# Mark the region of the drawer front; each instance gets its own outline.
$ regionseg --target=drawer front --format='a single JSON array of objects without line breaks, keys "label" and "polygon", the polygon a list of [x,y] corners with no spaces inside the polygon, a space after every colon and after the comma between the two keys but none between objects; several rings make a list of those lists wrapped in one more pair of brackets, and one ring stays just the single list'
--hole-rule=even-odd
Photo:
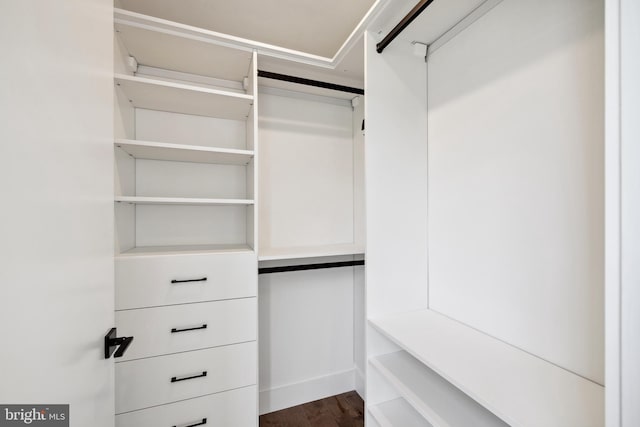
[{"label": "drawer front", "polygon": [[257,318],[257,306],[255,297],[241,299],[130,310],[116,312],[116,324],[119,336],[134,336],[134,340],[123,357],[117,362],[181,352],[256,340]]},{"label": "drawer front", "polygon": [[256,384],[257,362],[257,350],[255,341],[221,347],[117,363],[115,368],[116,400],[116,414],[122,413],[169,403]]},{"label": "drawer front", "polygon": [[115,266],[116,300],[116,310],[129,309],[236,298],[256,296],[257,286],[257,259],[254,252],[245,253],[195,254],[128,257],[116,258]]},{"label": "drawer front", "polygon": [[196,425],[206,419],[206,424],[200,424],[209,427],[257,427],[257,394],[256,385],[225,392],[132,412],[116,416],[116,427],[183,427]]}]

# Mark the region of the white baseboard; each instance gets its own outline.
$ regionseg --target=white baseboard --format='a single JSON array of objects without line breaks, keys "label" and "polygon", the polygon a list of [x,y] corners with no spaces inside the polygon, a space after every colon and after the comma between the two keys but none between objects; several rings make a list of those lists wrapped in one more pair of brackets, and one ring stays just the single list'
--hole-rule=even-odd
[{"label": "white baseboard", "polygon": [[340,372],[320,377],[313,378],[305,381],[260,391],[259,396],[259,411],[260,415],[276,411],[320,399],[354,390],[356,385],[355,374],[355,369]]}]

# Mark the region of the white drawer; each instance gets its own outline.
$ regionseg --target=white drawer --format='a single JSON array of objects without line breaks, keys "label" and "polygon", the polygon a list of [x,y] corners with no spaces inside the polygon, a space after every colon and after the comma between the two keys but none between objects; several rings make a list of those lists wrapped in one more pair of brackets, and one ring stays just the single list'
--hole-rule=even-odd
[{"label": "white drawer", "polygon": [[117,363],[115,368],[116,400],[116,414],[169,403],[256,384],[257,362],[257,350],[255,341],[215,348]]},{"label": "white drawer", "polygon": [[226,253],[170,255],[128,257],[116,258],[115,266],[116,300],[116,310],[168,305],[256,296],[257,284],[257,256],[252,252],[245,253]]},{"label": "white drawer", "polygon": [[206,419],[206,424],[200,424],[209,427],[256,427],[258,418],[257,413],[257,394],[256,385],[243,388],[151,408],[127,413],[116,416],[116,427],[179,427],[196,425]]},{"label": "white drawer", "polygon": [[119,336],[135,336],[133,341],[122,358],[115,360],[119,362],[146,357],[162,355],[230,344],[256,340],[257,318],[257,306],[255,297],[241,299],[209,302],[120,311],[116,312],[116,324]]}]

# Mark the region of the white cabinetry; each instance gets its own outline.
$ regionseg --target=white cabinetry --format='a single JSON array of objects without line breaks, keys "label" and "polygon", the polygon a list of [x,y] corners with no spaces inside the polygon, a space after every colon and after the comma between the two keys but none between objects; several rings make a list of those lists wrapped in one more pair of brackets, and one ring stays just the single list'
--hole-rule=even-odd
[{"label": "white cabinetry", "polygon": [[116,325],[120,336],[135,336],[126,354],[116,364],[116,426],[148,427],[164,424],[171,425],[255,426],[257,422],[257,180],[257,82],[256,52],[228,47],[188,36],[180,26],[116,9],[116,101],[115,179],[116,249]]},{"label": "white cabinetry", "polygon": [[[367,303],[367,422],[372,425],[491,426],[600,427],[604,425],[604,322],[603,71],[603,2],[598,0],[540,1],[454,1],[433,3],[381,54],[376,53],[377,32],[367,33],[366,72]],[[390,28],[400,19],[387,15],[371,29]],[[428,53],[417,55],[414,41],[428,45]]]}]

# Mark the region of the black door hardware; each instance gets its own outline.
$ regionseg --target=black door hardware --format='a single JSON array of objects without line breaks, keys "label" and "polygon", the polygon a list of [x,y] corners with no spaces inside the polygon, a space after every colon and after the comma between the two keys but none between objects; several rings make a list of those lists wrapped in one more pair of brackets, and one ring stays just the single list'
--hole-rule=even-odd
[{"label": "black door hardware", "polygon": [[179,280],[174,280],[176,279],[171,280],[171,283],[174,284],[181,283],[198,282],[202,282],[207,281],[207,277],[202,277],[204,278],[197,279]]},{"label": "black door hardware", "polygon": [[171,378],[171,383],[199,378],[206,377],[207,375],[207,371],[203,371],[202,374],[197,375],[193,376],[185,377],[182,378],[174,377]]},{"label": "black door hardware", "polygon": [[[207,418],[203,418],[202,421],[195,424],[190,424],[183,427],[194,427],[207,424]],[[180,427],[176,425],[175,425],[172,427]]]},{"label": "black door hardware", "polygon": [[173,328],[171,329],[171,333],[176,333],[190,331],[196,330],[207,329],[207,324],[203,324],[202,326],[197,327],[185,328],[181,329]]},{"label": "black door hardware", "polygon": [[104,338],[104,353],[105,359],[109,359],[114,354],[114,358],[118,358],[122,357],[135,337],[131,336],[132,337],[117,337],[117,328],[112,328]]}]

